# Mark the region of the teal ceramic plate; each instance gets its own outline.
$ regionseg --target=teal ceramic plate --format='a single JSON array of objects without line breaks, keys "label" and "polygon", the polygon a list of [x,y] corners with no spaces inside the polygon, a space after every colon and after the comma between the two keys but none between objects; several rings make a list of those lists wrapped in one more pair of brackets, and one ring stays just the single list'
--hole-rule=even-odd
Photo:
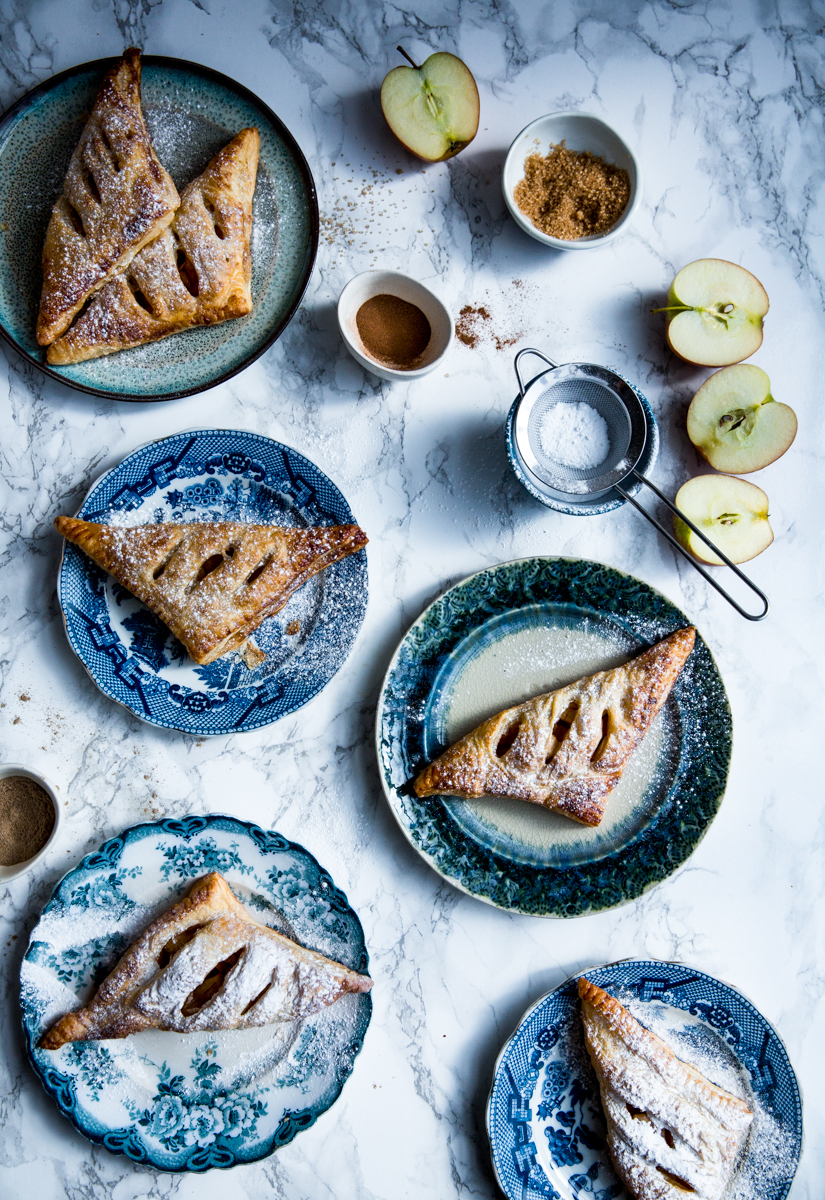
[{"label": "teal ceramic plate", "polygon": [[158,154],[180,191],[240,129],[254,124],[261,133],[260,160],[253,208],[252,275],[253,311],[246,317],[182,333],[153,344],[67,367],[49,368],[34,333],[41,285],[40,256],[50,213],[102,77],[116,59],[102,59],[64,71],[23,96],[0,121],[0,332],[22,355],[46,373],[79,390],[123,401],[169,400],[208,389],[236,374],[266,350],[282,333],[297,308],[308,283],[317,250],[319,222],[317,200],[310,170],[295,140],[275,114],[247,89],[211,69],[174,58],[143,56],[142,91],[144,113]]},{"label": "teal ceramic plate", "polygon": [[384,682],[377,715],[377,747],[382,782],[393,813],[412,844],[439,874],[466,892],[504,909],[545,916],[575,916],[628,902],[671,874],[693,851],[715,815],[725,789],[731,749],[731,714],[717,666],[701,636],[668,700],[632,758],[610,800],[601,825],[593,830],[535,805],[515,800],[489,799],[467,802],[454,798],[417,799],[406,785],[427,762],[487,717],[511,705],[625,661],[690,621],[673,603],[641,581],[602,564],[569,558],[530,558],[482,571],[445,592],[413,625],[396,652]]},{"label": "teal ceramic plate", "polygon": [[38,1040],[57,1017],[84,1004],[123,953],[148,924],[185,893],[195,878],[219,870],[254,919],[362,973],[368,972],[368,957],[360,920],[330,876],[307,850],[276,833],[226,815],[208,815],[136,825],[104,843],[62,879],[32,932],[20,973],[24,1037],[30,1061],[49,1095],[82,1135],[109,1150],[165,1172],[201,1171],[259,1160],[290,1141],[334,1104],[352,1070],[372,1014],[370,994],[348,995],[300,1022],[283,1022],[251,1029],[181,1035],[150,1029],[123,1039],[69,1043],[56,1052],[40,1049]]}]

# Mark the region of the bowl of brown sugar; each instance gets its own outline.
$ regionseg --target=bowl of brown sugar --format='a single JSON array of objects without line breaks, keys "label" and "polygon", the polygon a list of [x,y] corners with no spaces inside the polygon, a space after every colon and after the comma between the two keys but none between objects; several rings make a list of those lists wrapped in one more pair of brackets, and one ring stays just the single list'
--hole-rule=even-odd
[{"label": "bowl of brown sugar", "polygon": [[0,882],[9,882],[37,864],[56,840],[62,819],[61,808],[55,788],[41,775],[20,764],[0,765]]},{"label": "bowl of brown sugar", "polygon": [[538,118],[525,127],[513,141],[504,164],[502,184],[505,201],[516,223],[536,240],[561,250],[591,249],[605,244],[625,228],[639,205],[642,193],[641,170],[632,150],[609,124],[594,115],[575,112],[558,112]]},{"label": "bowl of brown sugar", "polygon": [[344,288],[339,299],[337,313],[342,338],[351,355],[367,370],[380,377],[391,381],[415,379],[436,369],[444,359],[453,339],[453,320],[441,300],[423,284],[401,272],[385,270],[370,270],[355,276]]}]

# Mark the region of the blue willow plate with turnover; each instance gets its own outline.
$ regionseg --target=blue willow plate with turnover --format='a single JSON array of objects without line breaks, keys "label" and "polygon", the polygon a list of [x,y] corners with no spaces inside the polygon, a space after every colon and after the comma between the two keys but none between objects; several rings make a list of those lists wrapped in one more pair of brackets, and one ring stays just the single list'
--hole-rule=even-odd
[{"label": "blue willow plate with turnover", "polygon": [[[798,1085],[783,1043],[771,1025],[745,997],[724,982],[680,964],[646,960],[621,962],[581,972],[624,1004],[640,1022],[664,1039],[679,1058],[694,1065],[717,1085],[744,1099],[755,1113],[748,1139],[734,1177],[725,1193],[726,1200],[784,1200],[790,1190],[802,1146],[802,1107]],[[487,1125],[496,1177],[508,1200],[615,1200],[628,1195],[614,1172],[605,1143],[606,1132],[597,1082],[583,1041],[576,975],[530,1008],[498,1056],[487,1112]]]},{"label": "blue willow plate with turnover", "polygon": [[[367,603],[367,563],[364,549],[331,566],[296,591],[281,611],[263,622],[253,637],[267,658],[253,670],[234,652],[206,666],[197,666],[164,623],[75,546],[65,544],[57,590],[69,642],[99,689],[147,722],[200,736],[248,731],[270,723],[302,706],[326,685],[346,659],[361,626]],[[234,521],[301,526],[353,523],[354,519],[343,494],[314,464],[290,448],[264,436],[241,431],[205,430],[181,433],[137,449],[93,485],[77,516],[94,522],[136,525],[160,522]]]},{"label": "blue willow plate with turnover", "polygon": [[261,136],[257,182],[253,205],[252,260],[252,312],[246,317],[184,332],[152,344],[66,367],[49,367],[34,335],[41,288],[41,253],[50,214],[104,73],[118,60],[104,59],[80,65],[53,77],[23,96],[0,120],[0,220],[4,232],[0,244],[0,332],[27,360],[66,385],[92,394],[127,401],[167,400],[203,391],[233,376],[253,361],[279,337],[294,314],[308,284],[317,251],[319,219],[314,182],[303,153],[283,123],[259,98],[236,82],[204,66],[177,59],[147,55],[142,58],[143,111],[158,156],[180,190],[203,170],[212,157],[243,127],[257,126]]},{"label": "blue willow plate with turnover", "polygon": [[669,698],[629,762],[609,801],[601,824],[594,830],[534,804],[506,799],[416,798],[408,784],[425,764],[489,716],[519,702],[623,662],[690,622],[676,606],[644,582],[599,563],[569,558],[528,558],[484,570],[449,589],[419,617],[402,641],[390,665],[377,710],[377,747],[382,783],[394,815],[413,846],[449,882],[480,899],[509,910],[544,916],[573,916],[606,909],[631,900],[672,873],[691,854],[716,813],[725,788],[731,749],[731,717],[724,687],[711,654],[700,636]]},{"label": "blue willow plate with turnover", "polygon": [[80,1007],[144,928],[186,892],[194,879],[218,870],[255,919],[361,973],[367,973],[368,959],[361,922],[331,878],[308,851],[277,834],[228,816],[210,815],[138,825],[109,840],[63,877],[32,933],[20,972],[24,1035],[29,1057],[47,1092],[82,1134],[109,1150],[164,1171],[200,1171],[261,1159],[313,1124],[337,1099],[358,1055],[373,1011],[370,995],[348,995],[304,1021],[244,1030],[182,1035],[152,1030],[122,1039],[71,1043],[54,1052],[38,1049],[39,1038],[60,1014]]}]

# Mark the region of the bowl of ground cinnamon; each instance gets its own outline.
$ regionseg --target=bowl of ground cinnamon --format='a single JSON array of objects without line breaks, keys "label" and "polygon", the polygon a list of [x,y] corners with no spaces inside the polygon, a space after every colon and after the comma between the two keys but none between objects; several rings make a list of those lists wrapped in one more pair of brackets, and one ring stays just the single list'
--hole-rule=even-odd
[{"label": "bowl of ground cinnamon", "polygon": [[0,765],[0,882],[10,881],[36,865],[55,842],[61,822],[61,808],[55,788],[41,775],[20,764]]},{"label": "bowl of ground cinnamon", "polygon": [[634,153],[613,128],[601,119],[586,113],[558,112],[536,119],[520,132],[512,144],[505,161],[502,184],[505,200],[516,223],[536,240],[561,250],[595,249],[615,237],[627,224],[641,201],[641,172]]},{"label": "bowl of ground cinnamon", "polygon": [[428,374],[441,364],[450,346],[453,336],[453,321],[449,312],[437,296],[421,283],[398,271],[372,270],[357,275],[343,288],[338,305],[338,322],[344,342],[351,355],[368,371],[387,380],[409,380]]}]

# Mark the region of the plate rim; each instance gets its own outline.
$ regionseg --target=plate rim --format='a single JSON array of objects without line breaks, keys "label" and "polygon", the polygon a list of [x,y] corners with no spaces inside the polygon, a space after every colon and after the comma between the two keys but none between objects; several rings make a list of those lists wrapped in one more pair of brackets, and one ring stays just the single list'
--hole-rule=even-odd
[{"label": "plate rim", "polygon": [[43,917],[55,902],[58,891],[72,875],[91,866],[90,860],[106,851],[111,844],[121,841],[124,846],[138,838],[129,836],[145,830],[140,837],[149,837],[152,829],[164,834],[174,832],[164,825],[192,826],[190,837],[202,833],[218,821],[227,821],[242,828],[242,835],[254,840],[254,830],[265,838],[276,837],[285,842],[287,851],[296,852],[318,868],[320,874],[327,877],[338,893],[342,896],[360,931],[364,958],[363,973],[369,973],[369,954],[361,918],[352,906],[345,891],[336,884],[331,874],[305,846],[279,833],[277,829],[267,830],[256,823],[227,813],[210,812],[201,814],[188,813],[180,819],[171,817],[131,825],[107,838],[96,848],[86,854],[56,881],[30,933],[17,977],[21,1027],[27,1062],[49,1098],[77,1132],[88,1141],[115,1154],[124,1156],[137,1165],[148,1166],[167,1175],[203,1174],[207,1170],[217,1169],[224,1170],[261,1161],[288,1144],[305,1128],[309,1128],[335,1104],[354,1069],[355,1060],[360,1054],[372,1019],[374,1006],[371,992],[364,993],[366,1017],[358,1048],[348,1071],[343,1074],[336,1072],[337,1089],[326,1107],[312,1114],[312,1121],[300,1125],[292,1123],[286,1140],[276,1141],[274,1131],[266,1149],[254,1158],[234,1159],[231,1163],[194,1167],[184,1164],[175,1167],[163,1166],[153,1162],[149,1157],[138,1159],[129,1154],[125,1143],[109,1145],[105,1140],[107,1130],[99,1136],[82,1128],[57,1100],[57,1085],[52,1086],[34,1059],[29,1029],[26,1024],[26,1011],[22,998],[22,974],[35,933]]},{"label": "plate rim", "polygon": [[[351,644],[341,664],[325,682],[295,708],[249,728],[235,728],[219,731],[184,729],[174,725],[161,723],[139,713],[122,699],[106,690],[95,676],[75,645],[68,628],[66,612],[61,601],[61,580],[68,543],[64,538],[57,569],[55,590],[66,642],[92,682],[103,696],[124,708],[131,716],[154,728],[200,738],[204,737],[217,738],[252,732],[269,726],[299,710],[318,696],[346,664],[362,631],[369,601],[369,583],[368,564],[365,556],[364,610]],[[222,433],[257,437],[301,456],[338,491],[353,516],[347,497],[327,474],[302,452],[268,435],[249,430],[199,427],[181,430],[155,439],[150,439],[130,451],[117,463],[97,476],[87,489],[75,515],[79,515],[94,489],[108,476],[118,469],[130,458],[141,451],[187,434],[209,434]]]},{"label": "plate rim", "polygon": [[623,897],[615,903],[574,914],[560,913],[556,911],[528,912],[517,903],[507,906],[498,903],[488,895],[473,891],[460,880],[442,872],[427,852],[417,844],[396,809],[391,789],[388,785],[382,760],[382,725],[387,685],[396,666],[400,652],[411,633],[418,627],[432,608],[454,590],[489,572],[532,562],[563,562],[586,563],[610,570],[639,584],[662,599],[682,616],[686,624],[693,625],[681,608],[660,590],[622,569],[581,556],[569,555],[532,555],[482,567],[444,588],[424,608],[402,636],[396,646],[382,680],[376,709],[375,730],[375,750],[379,776],[384,797],[396,822],[410,845],[429,867],[444,881],[470,897],[505,912],[551,920],[571,920],[617,909],[634,902],[660,884],[671,878],[682,869],[703,840],[721,805],[727,787],[733,748],[733,728],[732,713],[721,673],[709,646],[701,639],[722,686],[728,717],[728,754],[725,786],[719,796],[716,810],[694,842],[687,856],[670,871],[658,878],[650,881],[635,895]]},{"label": "plate rim", "polygon": [[[307,258],[293,302],[273,330],[237,365],[206,383],[169,392],[140,395],[115,392],[70,379],[20,345],[0,317],[0,337],[27,362],[51,378],[79,392],[100,398],[128,403],[161,403],[203,393],[229,380],[252,364],[278,340],[292,320],[306,294],[316,263],[320,237],[320,212],[314,179],[307,160],[294,136],[282,121],[263,100],[243,84],[206,65],[173,56],[140,53],[142,67],[153,66],[188,71],[233,92],[262,111],[292,153],[306,188],[309,202],[310,236]],[[6,136],[20,115],[19,110],[47,96],[49,92],[74,76],[98,68],[103,74],[123,57],[116,55],[82,62],[55,74],[22,94],[0,117],[0,155],[4,150]]]},{"label": "plate rim", "polygon": [[640,965],[648,963],[679,968],[697,973],[732,991],[748,1004],[767,1026],[785,1054],[797,1095],[800,1125],[798,1152],[792,1175],[787,1181],[784,1197],[789,1193],[805,1148],[804,1103],[801,1085],[784,1040],[773,1024],[750,997],[738,987],[702,969],[681,961],[669,959],[660,959],[650,956],[639,958],[629,956],[611,962],[592,964],[570,974],[554,988],[550,989],[529,1005],[517,1020],[510,1034],[504,1040],[492,1068],[490,1088],[485,1105],[485,1124],[492,1168],[498,1186],[507,1200],[513,1200],[500,1177],[493,1146],[492,1119],[492,1104],[495,1085],[504,1056],[517,1037],[521,1029],[543,1003],[573,981],[593,971],[626,965]]}]

